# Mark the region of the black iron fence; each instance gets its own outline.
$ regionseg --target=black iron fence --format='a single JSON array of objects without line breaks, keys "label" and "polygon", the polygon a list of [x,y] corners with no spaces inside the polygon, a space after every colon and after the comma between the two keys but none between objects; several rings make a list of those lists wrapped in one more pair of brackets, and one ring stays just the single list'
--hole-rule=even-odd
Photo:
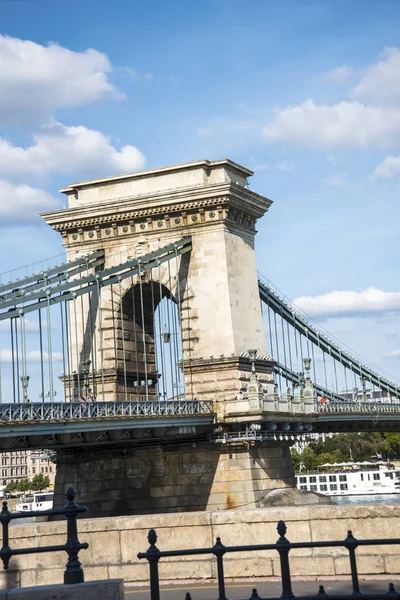
[{"label": "black iron fence", "polygon": [[[298,542],[292,543],[285,537],[287,529],[284,521],[279,521],[277,527],[279,538],[275,544],[267,544],[240,546],[224,546],[218,536],[214,546],[210,548],[168,551],[161,551],[156,547],[157,537],[155,530],[151,529],[148,534],[148,539],[150,546],[146,553],[138,553],[138,559],[148,559],[150,574],[150,600],[160,600],[160,594],[158,564],[161,558],[212,554],[216,557],[217,567],[218,593],[218,600],[227,600],[225,586],[223,558],[225,554],[241,552],[253,552],[269,550],[276,550],[280,559],[282,593],[280,598],[268,598],[268,600],[285,600],[297,598],[297,600],[343,600],[347,599],[390,600],[400,600],[400,595],[395,589],[393,583],[389,584],[388,592],[379,594],[363,594],[360,589],[357,567],[356,554],[357,547],[364,546],[389,545],[400,544],[400,539],[389,539],[357,540],[349,530],[347,537],[344,541]],[[343,547],[347,549],[349,554],[349,562],[352,584],[352,594],[328,595],[325,591],[324,586],[320,585],[317,595],[295,596],[292,590],[289,555],[290,549],[311,548],[331,548]],[[250,600],[263,600],[258,594],[257,589],[253,588]],[[185,600],[191,600],[191,593],[186,593]]]},{"label": "black iron fence", "polygon": [[[9,561],[13,556],[20,555],[65,551],[68,556],[64,578],[64,584],[75,584],[84,582],[84,573],[80,562],[78,556],[80,549],[88,549],[88,543],[79,543],[77,527],[77,518],[78,514],[86,512],[87,508],[74,502],[75,495],[74,490],[70,487],[66,492],[67,502],[63,508],[44,511],[29,511],[17,513],[11,513],[8,509],[7,501],[3,501],[3,507],[0,513],[0,520],[2,527],[3,543],[0,553],[0,557],[6,570],[9,568]],[[47,515],[65,515],[67,519],[67,539],[65,545],[56,545],[31,548],[16,549],[10,548],[9,537],[9,525],[12,520]]]}]

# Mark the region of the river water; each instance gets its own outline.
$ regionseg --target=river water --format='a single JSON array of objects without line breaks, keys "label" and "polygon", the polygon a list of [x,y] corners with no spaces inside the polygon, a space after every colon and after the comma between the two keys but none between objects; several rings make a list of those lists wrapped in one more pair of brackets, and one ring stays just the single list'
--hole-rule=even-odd
[{"label": "river water", "polygon": [[348,496],[336,496],[332,497],[333,503],[340,504],[357,504],[355,505],[364,504],[395,504],[400,503],[400,493],[398,494],[383,494]]}]

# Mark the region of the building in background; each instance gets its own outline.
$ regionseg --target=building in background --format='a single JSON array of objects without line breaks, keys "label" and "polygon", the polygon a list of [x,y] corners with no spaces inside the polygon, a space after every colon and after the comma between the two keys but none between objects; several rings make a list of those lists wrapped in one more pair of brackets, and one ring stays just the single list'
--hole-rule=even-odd
[{"label": "building in background", "polygon": [[42,450],[23,450],[11,452],[0,453],[1,471],[0,484],[0,490],[13,481],[17,483],[22,479],[31,479],[36,475],[40,473],[49,477],[50,481],[50,486],[54,485],[56,469],[55,463],[51,461],[50,457]]}]

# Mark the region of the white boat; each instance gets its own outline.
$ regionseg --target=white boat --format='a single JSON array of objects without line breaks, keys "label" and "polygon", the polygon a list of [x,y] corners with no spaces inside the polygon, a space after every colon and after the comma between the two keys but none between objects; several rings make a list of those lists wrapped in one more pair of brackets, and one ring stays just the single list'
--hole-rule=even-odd
[{"label": "white boat", "polygon": [[299,490],[316,492],[330,496],[345,496],[362,495],[385,494],[396,494],[400,493],[400,468],[390,468],[380,465],[380,466],[365,468],[354,468],[354,463],[350,469],[346,468],[334,469],[328,472],[301,472],[296,474],[296,485]]},{"label": "white boat", "polygon": [[33,495],[33,497],[22,497],[20,501],[16,506],[16,511],[19,512],[42,511],[50,510],[53,508],[53,504],[54,492],[41,492]]}]

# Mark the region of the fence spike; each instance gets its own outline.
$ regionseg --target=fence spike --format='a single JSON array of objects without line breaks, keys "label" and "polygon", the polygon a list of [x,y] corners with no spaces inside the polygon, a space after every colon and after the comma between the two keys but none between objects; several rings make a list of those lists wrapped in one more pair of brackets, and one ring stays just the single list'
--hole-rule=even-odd
[{"label": "fence spike", "polygon": [[280,520],[277,525],[277,531],[280,537],[280,538],[284,538],[287,531],[287,528],[285,522],[282,520]]},{"label": "fence spike", "polygon": [[319,588],[319,590],[317,596],[320,597],[326,597],[328,596],[325,591],[324,585],[320,585]]},{"label": "fence spike", "polygon": [[389,583],[389,589],[387,593],[384,597],[391,600],[397,600],[400,598],[400,594],[397,592],[393,583]]},{"label": "fence spike", "polygon": [[187,592],[185,596],[185,600],[192,600],[190,592]]},{"label": "fence spike", "polygon": [[254,588],[253,587],[251,596],[249,600],[261,600],[261,598],[259,596],[256,588]]}]

